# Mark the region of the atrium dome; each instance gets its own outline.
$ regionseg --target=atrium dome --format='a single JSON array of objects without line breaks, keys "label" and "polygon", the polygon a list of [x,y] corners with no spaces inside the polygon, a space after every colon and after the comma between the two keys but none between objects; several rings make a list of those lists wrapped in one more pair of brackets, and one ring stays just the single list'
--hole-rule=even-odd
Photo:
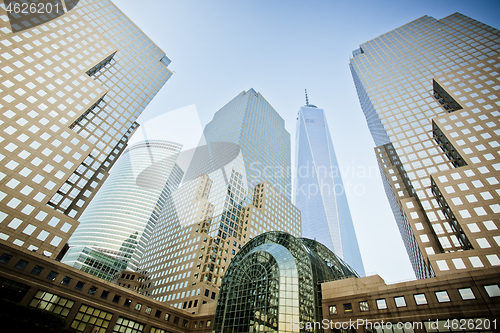
[{"label": "atrium dome", "polygon": [[321,283],[345,278],[358,277],[357,273],[327,248],[314,240],[295,237],[282,231],[273,231],[259,235],[245,245],[232,260],[222,282],[218,299],[214,323],[214,333],[239,332],[299,332],[291,323],[306,322],[322,322],[321,297]]}]

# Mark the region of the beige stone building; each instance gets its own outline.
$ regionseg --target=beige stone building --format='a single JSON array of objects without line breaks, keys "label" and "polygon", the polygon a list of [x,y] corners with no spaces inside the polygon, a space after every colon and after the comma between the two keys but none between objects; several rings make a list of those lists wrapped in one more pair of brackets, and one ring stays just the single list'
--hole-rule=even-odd
[{"label": "beige stone building", "polygon": [[[111,167],[126,146],[128,139],[137,127],[136,119],[172,74],[167,67],[170,61],[161,50],[109,0],[62,1],[63,10],[44,15],[8,13],[5,3],[0,5],[0,181],[0,240],[28,251],[36,251],[55,259],[78,224],[77,219],[105,180]],[[42,11],[50,11],[44,7]]]},{"label": "beige stone building", "polygon": [[251,89],[240,94],[215,114],[213,120],[205,127],[204,135],[209,145],[200,147],[195,154],[181,187],[168,198],[140,265],[140,269],[148,271],[145,292],[153,298],[194,313],[200,312],[200,306],[216,301],[220,284],[231,259],[251,238],[270,230],[282,230],[299,237],[301,233],[300,212],[290,201],[290,189],[285,185],[290,183],[290,138],[284,127],[284,121],[260,94]]},{"label": "beige stone building", "polygon": [[375,149],[387,194],[417,278],[440,276],[481,269],[487,270],[500,266],[500,134],[499,30],[457,13],[440,20],[425,16],[361,45],[351,60],[351,68],[362,106],[376,145]]}]

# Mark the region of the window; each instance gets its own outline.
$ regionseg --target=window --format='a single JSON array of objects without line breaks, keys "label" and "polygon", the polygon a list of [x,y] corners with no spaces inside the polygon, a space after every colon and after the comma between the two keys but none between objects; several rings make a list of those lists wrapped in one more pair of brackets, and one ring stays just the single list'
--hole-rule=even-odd
[{"label": "window", "polygon": [[415,294],[414,297],[415,301],[417,305],[423,305],[428,304],[426,299],[425,294]]},{"label": "window", "polygon": [[346,303],[348,304],[344,304],[344,313],[351,313],[353,312],[352,305],[351,303]]},{"label": "window", "polygon": [[331,305],[333,306],[329,306],[329,314],[332,315],[337,314],[337,309],[335,305]]},{"label": "window", "polygon": [[406,306],[406,302],[404,296],[399,296],[401,297],[396,297],[394,298],[396,305],[396,307],[404,307]]},{"label": "window", "polygon": [[387,307],[386,300],[384,299],[379,299],[376,301],[377,307],[379,310],[383,309],[387,309]]},{"label": "window", "polygon": [[64,285],[69,285],[70,281],[71,283],[72,278],[67,276],[66,276],[62,279],[61,284]]},{"label": "window", "polygon": [[89,289],[88,293],[92,295],[96,295],[95,294],[98,288],[94,286],[93,286],[90,288]]},{"label": "window", "polygon": [[211,297],[211,299],[215,299],[216,295],[216,293],[214,292],[212,292]]},{"label": "window", "polygon": [[100,297],[102,299],[107,299],[108,295],[109,295],[109,291],[103,291]]},{"label": "window", "polygon": [[445,291],[438,291],[440,292],[435,292],[436,297],[439,303],[448,302],[450,302],[450,299],[447,292]]},{"label": "window", "polygon": [[152,309],[152,308],[148,306],[149,307],[146,307],[145,313],[149,315],[151,313]]},{"label": "window", "polygon": [[[179,317],[175,316],[174,319],[173,324],[176,324],[176,326],[179,322]],[[201,321],[200,323],[200,327],[203,327],[201,325]]]},{"label": "window", "polygon": [[494,285],[485,285],[484,287],[490,298],[491,297],[499,297],[500,295],[500,289],[498,285],[496,284]]},{"label": "window", "polygon": [[0,257],[0,263],[7,264],[10,260],[12,257],[13,256],[3,253]]},{"label": "window", "polygon": [[112,302],[114,303],[118,303],[121,297],[122,296],[115,295],[113,298]]},{"label": "window", "polygon": [[47,275],[47,279],[52,280],[50,281],[54,281],[58,275],[58,273],[53,271],[52,271]]},{"label": "window", "polygon": [[476,298],[471,288],[463,288],[458,290],[461,296],[462,300],[467,300],[474,299]]},{"label": "window", "polygon": [[207,320],[206,327],[210,327],[211,325],[211,320]]},{"label": "window", "polygon": [[124,303],[123,305],[126,307],[130,307],[130,305],[132,301],[132,300],[127,298]]},{"label": "window", "polygon": [[36,266],[32,269],[31,274],[37,275],[41,275],[39,274],[43,271],[43,267],[36,265],[34,265]]},{"label": "window", "polygon": [[161,316],[161,311],[160,310],[156,310],[155,315],[156,318],[160,318]]},{"label": "window", "polygon": [[142,304],[138,303],[136,303],[135,310],[140,311],[140,310],[142,306]]},{"label": "window", "polygon": [[188,325],[188,320],[183,320],[183,324],[182,325],[183,327],[187,327]]},{"label": "window", "polygon": [[72,323],[70,327],[78,332],[82,332],[86,329],[87,325],[93,327],[94,332],[105,332],[107,328],[112,317],[111,313],[104,311],[82,304]]},{"label": "window", "polygon": [[78,281],[75,287],[76,290],[82,290],[85,284],[84,282],[80,281]]},{"label": "window", "polygon": [[29,306],[38,308],[66,317],[69,313],[75,302],[48,292],[41,291],[39,290],[35,295],[29,304]]},{"label": "window", "polygon": [[197,328],[197,322],[195,322],[197,321],[193,322],[192,326],[193,328]]},{"label": "window", "polygon": [[200,326],[198,327],[203,328],[204,326],[204,321],[200,321]]},{"label": "window", "polygon": [[209,291],[207,288],[205,291],[205,296],[208,297],[209,295]]},{"label": "window", "polygon": [[169,313],[166,313],[164,319],[167,321],[169,321],[170,315]]},{"label": "window", "polygon": [[364,312],[369,311],[369,309],[368,302],[366,301],[362,301],[360,302],[359,303],[360,307],[360,311]]},{"label": "window", "polygon": [[15,266],[15,268],[17,268],[23,270],[28,264],[28,262],[23,260],[19,260]]},{"label": "window", "polygon": [[119,317],[114,327],[113,332],[118,332],[139,333],[143,331],[144,327],[144,325],[140,323],[133,320],[128,319],[121,317]]}]

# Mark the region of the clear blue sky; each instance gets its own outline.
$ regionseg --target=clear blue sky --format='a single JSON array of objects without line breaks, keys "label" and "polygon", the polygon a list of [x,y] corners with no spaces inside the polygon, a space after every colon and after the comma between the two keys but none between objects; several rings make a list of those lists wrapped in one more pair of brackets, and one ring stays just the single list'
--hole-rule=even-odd
[{"label": "clear blue sky", "polygon": [[[388,283],[415,278],[387,201],[376,166],[372,140],[359,104],[348,65],[352,50],[358,48],[360,44],[425,15],[440,19],[455,12],[459,12],[496,28],[500,27],[500,1],[439,1],[382,1],[272,0],[262,1],[218,0],[137,1],[129,0],[114,0],[115,4],[139,26],[167,55],[173,61],[168,67],[175,72],[139,119],[143,123],[166,112],[194,104],[199,115],[198,128],[210,121],[214,113],[239,93],[252,87],[263,95],[284,119],[294,142],[296,114],[300,106],[305,104],[304,88],[308,89],[310,102],[325,110],[340,166],[345,170],[344,181],[356,186],[358,194],[352,193],[348,198],[366,273],[379,273]],[[165,133],[153,131],[147,135],[151,138],[163,138]],[[362,168],[373,170],[366,177],[357,173]]]}]

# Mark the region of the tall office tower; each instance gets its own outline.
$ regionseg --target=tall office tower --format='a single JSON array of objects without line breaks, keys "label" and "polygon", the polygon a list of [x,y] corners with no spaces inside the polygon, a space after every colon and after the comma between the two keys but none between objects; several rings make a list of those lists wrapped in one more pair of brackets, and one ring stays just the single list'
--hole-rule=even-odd
[{"label": "tall office tower", "polygon": [[363,44],[353,54],[350,65],[360,101],[376,146],[376,152],[386,192],[417,277],[421,278],[464,270],[490,267],[500,265],[500,209],[499,116],[499,30],[457,13],[440,20],[425,16]]},{"label": "tall office tower", "polygon": [[30,251],[36,251],[55,258],[78,225],[78,219],[107,176],[110,168],[126,146],[128,139],[138,125],[134,122],[172,73],[167,67],[169,60],[161,50],[110,1],[98,0],[68,1],[60,15],[24,14],[11,14],[18,17],[17,22],[8,21],[4,5],[0,6],[1,92],[0,131],[1,135],[0,154],[2,162],[0,166],[0,239]]},{"label": "tall office tower", "polygon": [[175,164],[182,145],[167,141],[153,140],[138,143],[131,146],[121,156],[109,177],[80,218],[80,224],[69,241],[70,248],[64,257],[62,261],[74,267],[107,280],[111,280],[115,273],[126,269],[135,270],[147,244],[168,195],[179,186],[184,172]]},{"label": "tall office tower", "polygon": [[343,183],[324,111],[309,103],[306,92],[306,105],[300,108],[298,114],[296,132],[296,148],[294,166],[294,176],[293,203],[301,211],[302,225],[302,236],[306,238],[315,239],[327,247],[346,262],[361,276],[365,276],[363,264],[347,200],[346,191]]},{"label": "tall office tower", "polygon": [[191,312],[198,312],[201,304],[215,300],[223,276],[231,259],[244,244],[254,237],[264,232],[274,230],[284,231],[300,237],[300,211],[289,201],[290,167],[290,137],[284,126],[284,121],[259,92],[251,89],[238,95],[215,114],[213,120],[204,128],[204,137],[207,144],[197,149],[181,186],[169,196],[139,267],[148,271],[149,282],[144,292],[155,298]]}]

